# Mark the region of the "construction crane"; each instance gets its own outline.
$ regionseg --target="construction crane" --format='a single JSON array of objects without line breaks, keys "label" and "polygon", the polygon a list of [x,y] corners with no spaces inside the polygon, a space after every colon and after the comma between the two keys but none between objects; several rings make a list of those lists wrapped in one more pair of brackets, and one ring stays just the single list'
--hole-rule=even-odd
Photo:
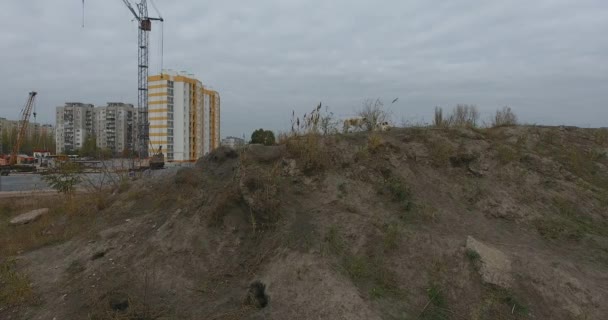
[{"label": "construction crane", "polygon": [[140,158],[148,158],[149,132],[148,107],[148,80],[149,68],[148,64],[149,60],[149,32],[151,31],[152,21],[164,21],[153,2],[151,3],[159,17],[148,17],[147,0],[142,0],[136,5],[137,11],[134,9],[129,0],[123,0],[123,2],[131,12],[138,22],[139,33],[138,36],[138,112],[137,123],[138,127],[137,134],[137,138],[138,150]]},{"label": "construction crane", "polygon": [[10,166],[17,164],[17,159],[21,145],[27,133],[27,130],[31,113],[34,106],[35,98],[38,92],[32,91],[29,95],[28,99],[22,111],[20,120],[19,125],[19,129],[16,141],[13,148],[9,163]]},{"label": "construction crane", "polygon": [[[152,21],[156,21],[165,22],[158,10],[153,1],[151,0],[152,5],[158,16],[159,17],[150,17],[148,14],[147,0],[141,0],[140,3],[135,3],[136,10],[129,0],[122,0],[125,5],[133,15],[138,22],[138,27],[139,31],[138,38],[138,96],[137,137],[137,148],[140,158],[148,158],[149,132],[148,107],[148,84],[149,64],[149,33],[152,27]],[[85,1],[82,0],[83,13],[82,22],[84,28],[84,9]],[[161,75],[162,73],[162,48],[163,46],[161,37]]]}]

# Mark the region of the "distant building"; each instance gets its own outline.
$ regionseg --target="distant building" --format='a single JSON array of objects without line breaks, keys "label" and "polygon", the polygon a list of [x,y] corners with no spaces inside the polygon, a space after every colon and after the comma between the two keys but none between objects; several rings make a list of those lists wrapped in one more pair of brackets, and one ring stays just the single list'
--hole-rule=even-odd
[{"label": "distant building", "polygon": [[186,162],[195,161],[220,145],[220,98],[218,92],[205,88],[201,82],[189,74],[170,71],[164,71],[159,75],[149,76],[149,130],[150,144],[153,152],[161,147],[168,162]]},{"label": "distant building", "polygon": [[95,131],[97,147],[110,150],[115,154],[121,153],[126,150],[134,150],[136,138],[136,110],[132,104],[128,104],[116,102],[109,102],[106,106],[94,108],[95,116]]},{"label": "distant building", "polygon": [[[7,146],[12,146],[15,140],[16,140],[16,136],[20,127],[20,120],[9,120],[5,118],[0,118],[0,133],[6,131],[6,137],[11,141],[2,141],[3,136],[1,133],[0,136],[0,154],[10,153],[13,150],[5,150]],[[55,130],[53,125],[48,124],[41,124],[32,122],[32,119],[29,120],[26,136],[30,138],[35,137],[41,138],[39,137],[43,136],[50,137],[54,137]]]},{"label": "distant building", "polygon": [[245,144],[245,140],[241,138],[230,136],[221,140],[221,144],[222,146],[226,146],[236,149],[243,147]]},{"label": "distant building", "polygon": [[94,110],[93,104],[87,104],[75,102],[69,102],[62,106],[56,107],[56,132],[55,136],[56,144],[56,152],[57,154],[74,152],[82,147],[87,138],[93,135],[95,131]]}]

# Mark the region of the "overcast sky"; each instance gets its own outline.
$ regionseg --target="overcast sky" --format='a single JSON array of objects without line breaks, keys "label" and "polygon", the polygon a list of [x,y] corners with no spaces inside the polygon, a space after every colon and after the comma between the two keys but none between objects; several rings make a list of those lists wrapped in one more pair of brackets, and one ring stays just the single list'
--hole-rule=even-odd
[{"label": "overcast sky", "polygon": [[[475,104],[486,118],[497,108],[507,105],[514,109],[522,121],[541,124],[567,124],[583,126],[608,126],[608,0],[415,1],[299,0],[214,1],[192,0],[155,0],[164,18],[164,67],[193,73],[205,84],[220,92],[222,99],[222,136],[249,134],[254,128],[287,129],[293,108],[300,114],[310,110],[321,101],[340,117],[353,115],[364,99],[379,97],[389,104],[397,121],[430,122],[434,105],[450,109],[457,104]],[[54,123],[54,108],[66,101],[80,101],[99,105],[109,101],[137,102],[137,25],[121,0],[85,0],[85,27],[81,28],[82,0],[2,0],[0,11],[0,31],[1,57],[0,116],[16,120],[30,90],[39,91],[37,109],[39,122]],[[160,71],[160,25],[154,24],[151,36],[151,74]]]}]

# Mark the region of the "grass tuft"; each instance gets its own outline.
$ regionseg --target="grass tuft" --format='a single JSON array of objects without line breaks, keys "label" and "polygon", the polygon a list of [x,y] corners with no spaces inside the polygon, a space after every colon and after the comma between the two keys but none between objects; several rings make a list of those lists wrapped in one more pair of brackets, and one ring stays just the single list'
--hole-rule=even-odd
[{"label": "grass tuft", "polygon": [[33,301],[33,291],[30,286],[30,282],[27,276],[17,272],[16,270],[16,263],[14,259],[9,259],[0,263],[0,306],[16,307]]}]

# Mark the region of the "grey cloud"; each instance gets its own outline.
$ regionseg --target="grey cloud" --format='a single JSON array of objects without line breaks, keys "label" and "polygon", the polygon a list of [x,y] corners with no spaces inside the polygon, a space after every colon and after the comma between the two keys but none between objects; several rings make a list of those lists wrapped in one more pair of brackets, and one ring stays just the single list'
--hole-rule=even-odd
[{"label": "grey cloud", "polygon": [[[477,104],[485,115],[504,105],[512,106],[525,122],[604,126],[608,117],[608,42],[604,40],[608,25],[608,3],[600,0],[484,1],[350,1],[274,0],[213,2],[155,0],[166,21],[164,28],[164,66],[177,70],[188,70],[222,94],[222,135],[241,135],[261,126],[277,130],[288,128],[292,108],[302,114],[322,100],[338,115],[351,115],[366,97],[381,97],[388,101],[400,96],[399,102],[392,106],[397,122],[402,118],[428,120],[436,104],[448,108],[459,103]],[[30,89],[39,90],[39,118],[52,121],[54,107],[68,100],[80,100],[99,104],[110,101],[136,102],[136,24],[121,1],[86,0],[86,28],[80,28],[80,1],[8,0],[0,14],[0,40],[3,45],[3,65],[1,73],[5,80],[0,91],[0,116],[15,118]],[[155,24],[151,37],[151,70],[158,72],[160,27]]]}]

